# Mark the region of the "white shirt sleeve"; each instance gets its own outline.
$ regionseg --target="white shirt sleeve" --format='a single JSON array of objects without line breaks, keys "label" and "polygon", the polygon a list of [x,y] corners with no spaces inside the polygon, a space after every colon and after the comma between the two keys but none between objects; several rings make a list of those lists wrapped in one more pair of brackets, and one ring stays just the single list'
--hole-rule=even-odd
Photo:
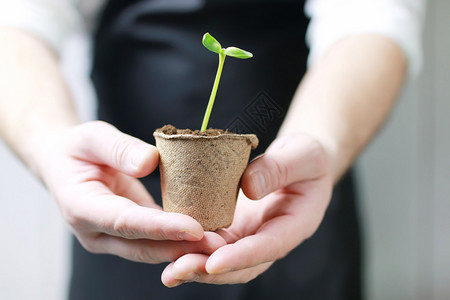
[{"label": "white shirt sleeve", "polygon": [[422,27],[425,10],[425,0],[308,0],[305,6],[305,12],[311,19],[307,32],[307,42],[310,48],[310,54],[308,60],[309,65],[315,64],[332,44],[343,37],[365,33],[379,34],[390,38],[399,45],[408,61],[408,70],[410,75],[415,76],[419,73],[422,63]]},{"label": "white shirt sleeve", "polygon": [[77,4],[78,0],[0,0],[0,26],[5,26],[17,28],[29,32],[42,39],[58,54],[61,52],[64,41],[70,34],[83,29],[80,13],[77,8]]}]

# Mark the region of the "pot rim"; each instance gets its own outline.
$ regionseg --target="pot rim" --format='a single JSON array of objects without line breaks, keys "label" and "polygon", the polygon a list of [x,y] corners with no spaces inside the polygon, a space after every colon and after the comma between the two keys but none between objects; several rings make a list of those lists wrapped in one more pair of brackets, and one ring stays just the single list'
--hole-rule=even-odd
[{"label": "pot rim", "polygon": [[160,137],[169,140],[173,139],[180,140],[199,140],[222,139],[241,139],[245,138],[251,145],[253,150],[258,146],[259,140],[255,134],[240,134],[232,133],[222,134],[214,136],[205,136],[190,134],[179,134],[169,135],[162,132],[156,131],[153,133],[154,137]]}]

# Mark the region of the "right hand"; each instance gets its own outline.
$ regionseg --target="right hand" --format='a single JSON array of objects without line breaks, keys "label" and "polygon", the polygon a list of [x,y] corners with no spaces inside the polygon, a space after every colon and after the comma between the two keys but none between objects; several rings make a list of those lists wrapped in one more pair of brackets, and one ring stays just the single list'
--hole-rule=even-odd
[{"label": "right hand", "polygon": [[199,253],[210,254],[226,243],[223,238],[213,232],[204,232],[201,225],[192,218],[181,214],[163,212],[142,184],[136,178],[146,176],[156,168],[160,155],[155,147],[123,133],[105,122],[96,121],[82,124],[71,128],[43,134],[39,140],[40,147],[35,151],[34,158],[37,162],[37,171],[57,201],[64,218],[70,226],[73,232],[85,249],[93,253],[105,253],[117,255],[129,260],[148,263],[157,263],[175,260],[188,253]]}]

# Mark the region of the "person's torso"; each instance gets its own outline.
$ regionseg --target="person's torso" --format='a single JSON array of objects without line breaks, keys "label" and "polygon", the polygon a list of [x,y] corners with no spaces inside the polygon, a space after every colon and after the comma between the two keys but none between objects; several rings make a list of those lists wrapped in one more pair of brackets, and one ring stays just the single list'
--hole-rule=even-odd
[{"label": "person's torso", "polygon": [[246,61],[227,57],[210,123],[211,127],[232,129],[256,133],[261,141],[258,152],[262,152],[274,138],[295,91],[306,68],[307,49],[304,40],[308,21],[303,13],[303,1],[283,0],[238,1],[200,0],[118,0],[109,2],[102,14],[95,41],[93,76],[99,99],[99,116],[129,133],[153,143],[152,131],[157,128],[169,123],[181,128],[199,129],[216,73],[218,57],[204,48],[201,42],[203,33],[209,32],[221,42],[223,47],[235,46],[250,50],[255,57]]},{"label": "person's torso", "polygon": [[[262,153],[275,137],[295,91],[305,71],[307,51],[304,41],[307,21],[303,13],[303,1],[263,0],[258,1],[242,0],[111,0],[103,10],[96,35],[92,76],[99,100],[99,118],[111,123],[127,133],[153,143],[152,133],[158,127],[170,123],[180,128],[199,129],[217,69],[218,57],[204,48],[201,42],[203,33],[209,32],[225,46],[236,46],[253,52],[254,57],[248,60],[226,59],[216,100],[209,126],[256,133],[261,142],[254,154]],[[73,264],[70,299],[220,299],[359,299],[359,248],[351,178],[347,176],[337,188],[323,223],[314,236],[247,285],[215,285],[188,284],[172,289],[165,288],[159,280],[164,265],[137,264],[111,255],[95,255],[87,252],[75,240],[73,255]],[[156,201],[160,199],[159,175],[155,172],[142,181]]]}]

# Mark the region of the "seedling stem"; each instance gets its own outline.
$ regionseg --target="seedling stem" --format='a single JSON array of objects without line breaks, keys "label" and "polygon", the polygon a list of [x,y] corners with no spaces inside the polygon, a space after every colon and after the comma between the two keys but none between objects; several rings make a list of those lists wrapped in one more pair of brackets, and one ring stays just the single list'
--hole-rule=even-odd
[{"label": "seedling stem", "polygon": [[243,59],[250,58],[253,56],[250,52],[234,47],[229,47],[225,49],[221,47],[220,43],[215,39],[207,32],[203,37],[203,44],[207,49],[211,51],[219,54],[219,63],[218,68],[212,90],[208,103],[201,127],[201,132],[206,130],[214,103],[218,88],[225,59],[227,55]]}]

